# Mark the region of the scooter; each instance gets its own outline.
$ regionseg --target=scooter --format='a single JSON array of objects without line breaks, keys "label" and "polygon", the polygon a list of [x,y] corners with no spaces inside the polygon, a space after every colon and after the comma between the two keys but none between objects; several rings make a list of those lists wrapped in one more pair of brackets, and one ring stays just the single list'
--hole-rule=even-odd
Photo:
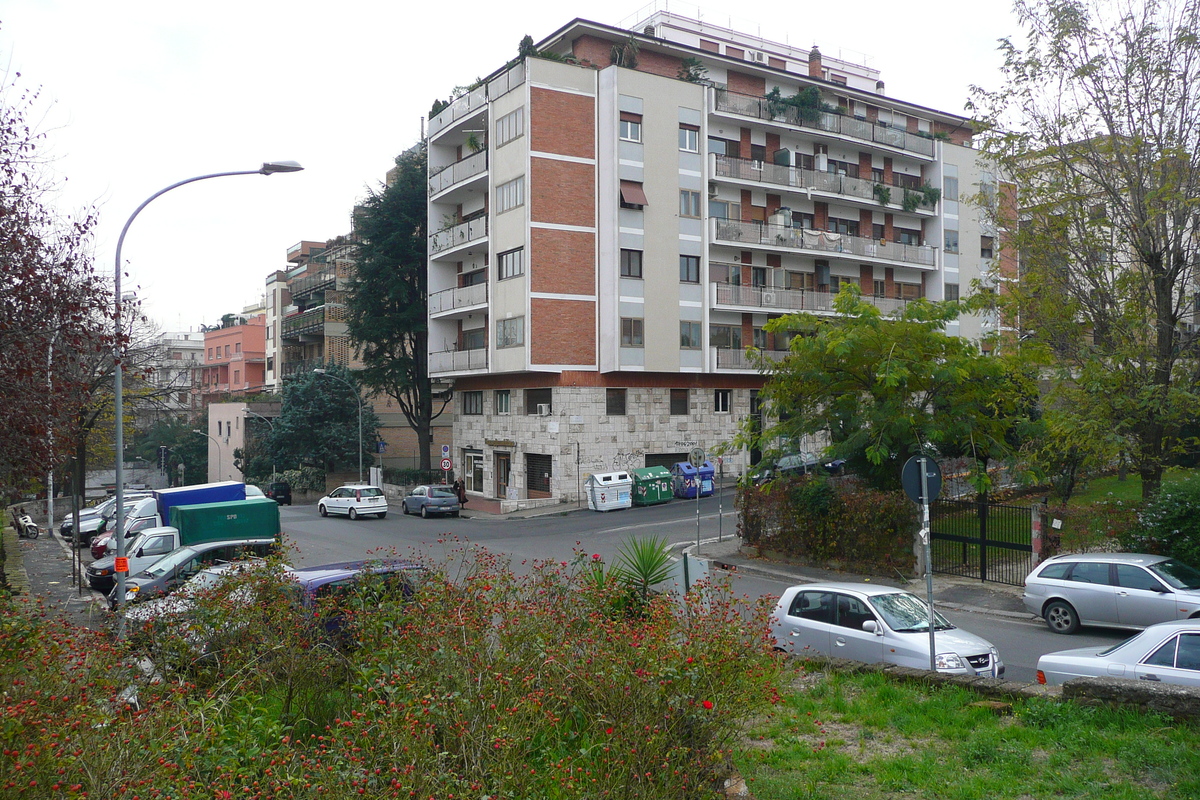
[{"label": "scooter", "polygon": [[19,538],[33,539],[37,539],[40,534],[40,530],[37,525],[25,510],[21,507],[17,521],[17,531]]}]

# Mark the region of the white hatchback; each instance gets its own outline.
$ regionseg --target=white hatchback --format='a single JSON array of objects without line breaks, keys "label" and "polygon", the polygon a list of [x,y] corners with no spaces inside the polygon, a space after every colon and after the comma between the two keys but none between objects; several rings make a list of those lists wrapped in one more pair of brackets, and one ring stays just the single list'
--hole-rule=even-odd
[{"label": "white hatchback", "polygon": [[382,489],[378,487],[361,485],[349,485],[340,487],[318,501],[318,511],[322,517],[332,514],[346,515],[353,520],[365,515],[374,515],[381,519],[385,518],[388,510],[387,499]]}]

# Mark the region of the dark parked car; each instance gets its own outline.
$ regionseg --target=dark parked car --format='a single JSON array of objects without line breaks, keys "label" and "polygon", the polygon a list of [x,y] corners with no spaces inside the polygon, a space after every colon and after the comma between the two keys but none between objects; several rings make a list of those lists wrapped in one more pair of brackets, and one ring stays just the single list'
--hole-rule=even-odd
[{"label": "dark parked car", "polygon": [[[177,587],[202,570],[220,563],[241,560],[251,557],[263,558],[275,552],[278,543],[272,538],[221,541],[200,543],[175,550],[135,576],[130,576],[126,582],[126,600],[131,603],[171,593]],[[115,606],[115,590],[109,598],[111,607]]]},{"label": "dark parked car", "polygon": [[268,485],[265,494],[268,498],[274,499],[280,505],[292,505],[292,497],[290,484],[286,482],[273,482]]}]

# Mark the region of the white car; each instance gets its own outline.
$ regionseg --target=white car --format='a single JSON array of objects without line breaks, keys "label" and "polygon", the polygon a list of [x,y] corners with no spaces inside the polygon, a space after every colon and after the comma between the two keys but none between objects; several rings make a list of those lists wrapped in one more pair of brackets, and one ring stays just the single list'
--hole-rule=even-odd
[{"label": "white car", "polygon": [[1042,684],[1057,685],[1076,677],[1114,677],[1200,687],[1200,620],[1192,619],[1154,624],[1132,638],[1113,646],[1080,648],[1050,653],[1040,657],[1037,664],[1037,681]]},{"label": "white car", "polygon": [[[771,618],[771,630],[776,648],[788,653],[828,655],[871,663],[888,663],[919,669],[930,669],[929,607],[920,598],[908,592],[890,587],[865,583],[815,583],[790,587],[783,593]],[[989,677],[1001,677],[1006,669],[997,650],[990,642],[955,626],[935,612],[935,665],[938,672]]]},{"label": "white car", "polygon": [[349,485],[340,487],[318,501],[318,511],[322,517],[332,514],[347,515],[352,521],[364,515],[374,515],[381,519],[385,518],[388,510],[387,499],[382,489],[378,487],[362,485]]}]

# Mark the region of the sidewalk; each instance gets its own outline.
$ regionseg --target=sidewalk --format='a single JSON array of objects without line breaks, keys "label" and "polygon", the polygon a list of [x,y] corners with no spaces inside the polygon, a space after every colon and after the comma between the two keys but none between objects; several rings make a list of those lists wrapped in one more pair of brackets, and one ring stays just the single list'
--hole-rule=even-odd
[{"label": "sidewalk", "polygon": [[43,531],[37,540],[19,539],[12,528],[4,528],[3,533],[8,560],[6,571],[9,584],[20,598],[40,601],[47,612],[61,615],[78,625],[98,630],[105,626],[107,614],[105,598],[90,589],[85,578],[81,592],[72,582],[72,549],[60,536]]}]

